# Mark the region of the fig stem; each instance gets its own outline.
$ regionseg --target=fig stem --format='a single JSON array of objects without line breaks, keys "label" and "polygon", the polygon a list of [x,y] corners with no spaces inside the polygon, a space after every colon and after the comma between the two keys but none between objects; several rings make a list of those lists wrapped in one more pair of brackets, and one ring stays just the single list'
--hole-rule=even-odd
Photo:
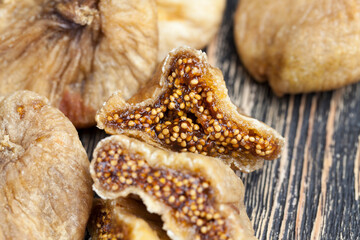
[{"label": "fig stem", "polygon": [[55,8],[58,13],[63,17],[68,20],[82,26],[91,25],[94,20],[97,16],[98,15],[98,11],[96,7],[97,0],[85,0],[80,3],[77,1],[70,2],[64,3],[58,3]]}]

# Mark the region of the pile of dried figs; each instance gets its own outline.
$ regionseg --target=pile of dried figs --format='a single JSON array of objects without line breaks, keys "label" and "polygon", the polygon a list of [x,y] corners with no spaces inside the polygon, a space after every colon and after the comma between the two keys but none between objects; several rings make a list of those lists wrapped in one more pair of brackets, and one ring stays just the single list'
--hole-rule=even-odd
[{"label": "pile of dried figs", "polygon": [[[113,94],[98,112],[96,116],[97,126],[113,136],[106,138],[99,142],[94,152],[90,167],[94,191],[105,201],[97,201],[89,223],[90,233],[94,239],[136,239],[138,225],[148,224],[143,233],[143,239],[255,239],[253,231],[243,203],[244,193],[243,184],[233,169],[249,172],[260,168],[265,160],[275,159],[281,154],[285,140],[274,130],[263,123],[240,114],[230,100],[221,71],[209,64],[205,53],[186,47],[181,47],[170,51],[164,61],[159,65],[153,78],[128,101],[124,101],[120,92]],[[138,212],[141,208],[148,210],[146,214]],[[126,202],[123,198],[132,198],[131,203]]]},{"label": "pile of dried figs", "polygon": [[[284,147],[284,138],[266,124],[241,114],[230,100],[221,71],[209,64],[205,52],[193,49],[205,47],[215,34],[220,24],[226,0],[156,0],[0,0],[0,204],[0,239],[83,239],[87,228],[92,239],[193,239],[197,240],[216,239],[256,239],[244,205],[244,186],[234,170],[250,172],[262,167],[264,160],[273,160],[279,157]],[[100,141],[95,149],[90,163],[75,129],[95,125],[112,135]],[[94,199],[92,188],[100,198]],[[189,45],[195,48],[180,46]]]}]

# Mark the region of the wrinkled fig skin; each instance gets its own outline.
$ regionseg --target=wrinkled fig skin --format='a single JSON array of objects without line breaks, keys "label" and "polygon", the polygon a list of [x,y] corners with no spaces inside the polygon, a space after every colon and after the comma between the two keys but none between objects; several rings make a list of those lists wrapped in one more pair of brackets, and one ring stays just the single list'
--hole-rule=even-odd
[{"label": "wrinkled fig skin", "polygon": [[137,196],[141,199],[149,212],[160,215],[163,222],[163,227],[170,239],[177,240],[194,239],[199,240],[240,239],[254,239],[252,228],[243,203],[244,189],[242,182],[233,171],[218,159],[191,153],[178,153],[154,147],[141,141],[121,135],[116,135],[104,139],[100,141],[94,151],[90,168],[90,172],[94,182],[93,188],[98,195],[105,199],[116,199],[120,197]]},{"label": "wrinkled fig skin", "polygon": [[205,53],[187,47],[172,50],[159,68],[151,82],[125,103],[120,93],[115,93],[106,103],[96,116],[98,127],[111,134],[124,134],[138,138],[157,146],[180,152],[186,151],[220,158],[233,168],[246,172],[252,171],[260,168],[265,160],[272,160],[278,158],[283,148],[284,140],[276,131],[263,123],[240,114],[230,100],[222,74],[220,70],[209,65]]},{"label": "wrinkled fig skin", "polygon": [[13,1],[0,1],[0,95],[5,95],[12,92],[25,89],[34,91],[48,98],[52,105],[60,109],[73,123],[77,127],[87,127],[95,124],[94,118],[96,111],[107,98],[116,90],[120,90],[125,99],[131,97],[143,83],[149,79],[156,65],[158,40],[156,6],[155,0],[83,0],[76,1],[64,0],[15,0]]},{"label": "wrinkled fig skin", "polygon": [[157,0],[158,12],[159,40],[159,45],[158,62],[162,61],[168,52],[174,48],[185,45],[198,49],[204,48],[213,38],[216,34],[221,23],[226,3],[226,0]]},{"label": "wrinkled fig skin", "polygon": [[235,16],[234,34],[238,52],[244,64],[255,79],[261,82],[268,81],[274,92],[280,96],[287,93],[298,93],[330,90],[358,81],[360,77],[360,61],[359,57],[360,51],[360,2],[353,0],[340,1],[334,0],[284,0],[241,0]]},{"label": "wrinkled fig skin", "polygon": [[69,120],[57,109],[49,105],[47,99],[29,91],[20,91],[5,97],[0,103],[0,221],[0,239],[83,239],[88,218],[90,214],[93,195],[91,187],[92,181],[88,170],[89,162],[85,151],[81,144],[76,130]]},{"label": "wrinkled fig skin", "polygon": [[128,198],[118,198],[114,200],[109,200],[95,199],[95,200],[91,216],[89,222],[88,227],[92,240],[99,240],[112,239],[123,240],[169,240],[165,232],[161,229],[161,219],[156,215],[148,213],[146,209],[139,201]]}]

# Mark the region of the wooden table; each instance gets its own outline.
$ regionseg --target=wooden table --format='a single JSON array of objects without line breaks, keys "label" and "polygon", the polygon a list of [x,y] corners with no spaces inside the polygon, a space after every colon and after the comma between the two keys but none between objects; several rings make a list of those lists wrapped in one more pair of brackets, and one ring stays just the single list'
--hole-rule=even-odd
[{"label": "wooden table", "polygon": [[[259,84],[252,79],[243,67],[239,58],[236,53],[233,37],[233,15],[237,5],[237,0],[229,0],[227,6],[224,19],[218,35],[207,49],[210,62],[222,70],[229,90],[229,94],[234,103],[248,114],[266,123],[276,129],[286,138],[287,147],[280,159],[265,163],[264,168],[250,174],[239,174],[246,187],[245,204],[258,239],[360,239],[360,87],[360,83],[351,85],[335,91],[319,93],[287,96],[279,98],[273,94],[267,84]],[[90,157],[97,142],[105,136],[104,132],[94,128],[80,131],[80,137]]]}]

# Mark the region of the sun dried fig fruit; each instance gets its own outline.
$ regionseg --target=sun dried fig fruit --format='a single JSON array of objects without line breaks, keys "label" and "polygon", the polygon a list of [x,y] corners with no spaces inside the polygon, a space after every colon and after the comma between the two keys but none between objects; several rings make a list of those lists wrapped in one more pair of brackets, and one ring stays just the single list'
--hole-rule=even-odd
[{"label": "sun dried fig fruit", "polygon": [[330,90],[358,81],[360,77],[360,61],[359,57],[360,51],[359,45],[360,41],[360,2],[353,0],[344,1],[322,0],[288,1],[276,0],[272,1],[252,0],[241,0],[235,15],[234,32],[236,45],[242,61],[253,77],[260,82],[269,81],[270,86],[277,95],[282,95],[286,93],[298,93]]},{"label": "sun dried fig fruit", "polygon": [[176,151],[187,151],[221,158],[228,164],[243,171],[248,172],[260,168],[264,160],[271,160],[277,158],[282,150],[284,140],[275,130],[256,120],[240,114],[235,106],[231,103],[221,71],[209,65],[205,53],[188,48],[178,48],[171,52],[160,67],[152,80],[127,102],[123,100],[120,93],[115,93],[106,103],[96,116],[98,127],[111,134],[124,134],[136,137],[153,144]]},{"label": "sun dried fig fruit", "polygon": [[158,62],[162,61],[169,51],[177,47],[185,45],[198,49],[202,49],[210,42],[217,32],[221,23],[226,3],[226,0],[199,0],[195,1],[191,0],[157,0],[158,14],[159,38],[159,45]]},{"label": "sun dried fig fruit", "polygon": [[218,159],[191,153],[178,153],[154,147],[138,140],[121,135],[115,135],[100,141],[93,153],[93,159],[90,166],[90,172],[94,182],[93,188],[100,197],[108,199],[115,199],[119,197],[126,197],[132,194],[140,197],[149,212],[160,215],[164,223],[163,227],[171,239],[253,239],[253,231],[243,203],[244,188],[241,181],[232,170]]},{"label": "sun dried fig fruit", "polygon": [[89,162],[85,151],[78,137],[77,131],[68,119],[57,109],[50,106],[47,99],[32,92],[26,91],[18,91],[4,98],[0,103],[0,206],[0,239],[83,239],[87,220],[90,214],[93,195],[91,188],[92,181],[88,170]]},{"label": "sun dried fig fruit", "polygon": [[156,2],[152,0],[83,0],[79,1],[61,0],[50,1],[46,0],[29,1],[0,1],[0,95],[24,89],[31,90],[49,98],[52,105],[59,108],[73,123],[77,127],[84,127],[96,124],[94,118],[96,111],[107,98],[116,90],[121,90],[123,98],[128,98],[137,91],[142,84],[149,79],[154,70],[157,59],[158,34],[157,27]]},{"label": "sun dried fig fruit", "polygon": [[108,200],[96,199],[94,205],[88,226],[91,237],[93,240],[114,239],[141,240],[167,240],[169,239],[161,227],[161,220],[157,215],[148,213],[143,204],[136,200],[129,198],[118,198],[114,200]]}]

